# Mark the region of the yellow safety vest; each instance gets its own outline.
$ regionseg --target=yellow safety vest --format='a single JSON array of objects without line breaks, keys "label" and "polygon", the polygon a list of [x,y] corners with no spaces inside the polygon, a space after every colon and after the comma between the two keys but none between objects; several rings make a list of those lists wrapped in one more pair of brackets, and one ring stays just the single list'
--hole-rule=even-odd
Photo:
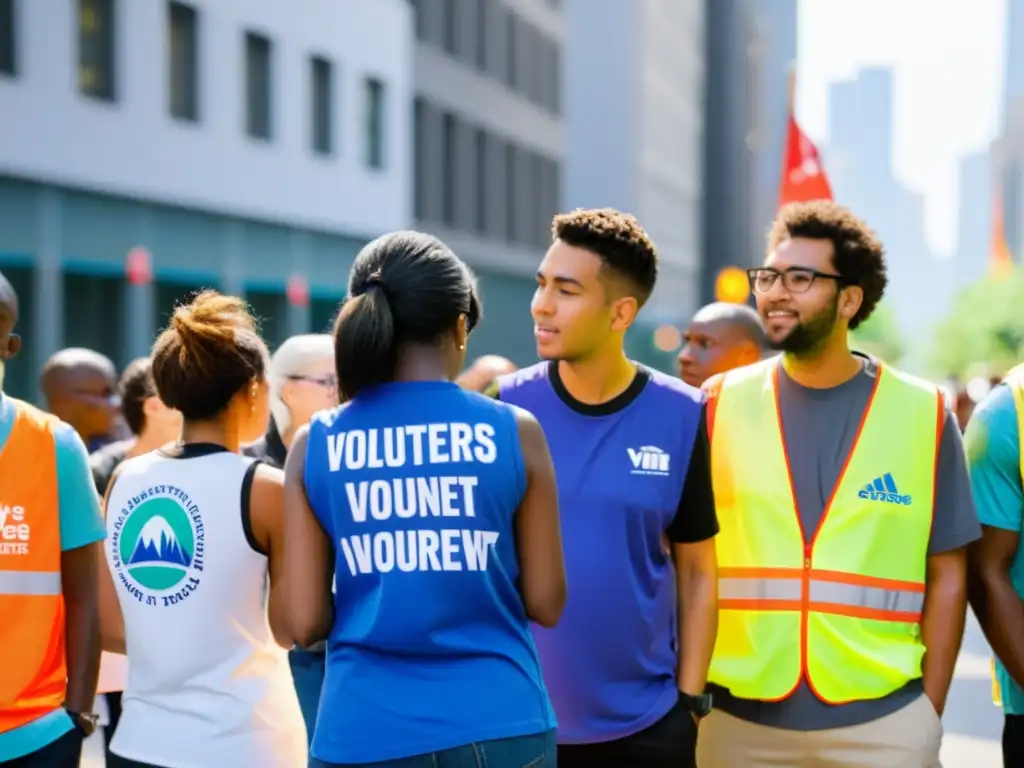
[{"label": "yellow safety vest", "polygon": [[708,678],[740,698],[777,702],[793,694],[803,677],[821,700],[835,704],[883,697],[920,676],[925,649],[919,633],[924,600],[927,550],[932,522],[938,447],[946,408],[938,387],[882,365],[850,455],[816,532],[802,532],[790,476],[777,398],[778,360],[770,360],[726,373],[709,417],[713,485],[720,526],[718,541],[720,627]]}]

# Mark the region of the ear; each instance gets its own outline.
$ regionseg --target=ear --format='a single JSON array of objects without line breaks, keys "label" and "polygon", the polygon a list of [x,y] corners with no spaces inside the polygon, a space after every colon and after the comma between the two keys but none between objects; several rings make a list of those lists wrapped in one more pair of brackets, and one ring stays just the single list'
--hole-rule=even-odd
[{"label": "ear", "polygon": [[838,298],[838,315],[848,322],[855,316],[861,307],[863,302],[863,289],[859,286],[845,286],[840,292]]},{"label": "ear", "polygon": [[143,413],[147,418],[160,412],[164,407],[162,401],[156,396],[149,396],[143,402]]},{"label": "ear", "polygon": [[20,350],[22,342],[20,336],[16,334],[11,334],[8,339],[6,354],[0,354],[0,356],[6,359],[10,359],[16,356]]},{"label": "ear", "polygon": [[614,300],[611,307],[612,312],[611,319],[611,330],[618,332],[624,332],[628,329],[635,319],[639,310],[639,303],[635,297],[631,296],[623,296]]}]

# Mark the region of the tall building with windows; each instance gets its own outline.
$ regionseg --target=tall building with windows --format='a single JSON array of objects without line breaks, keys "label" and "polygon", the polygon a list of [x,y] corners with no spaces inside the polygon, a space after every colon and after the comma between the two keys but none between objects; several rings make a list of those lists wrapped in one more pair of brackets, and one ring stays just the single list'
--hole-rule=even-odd
[{"label": "tall building with windows", "polygon": [[500,353],[523,365],[536,359],[529,310],[536,268],[549,243],[550,220],[561,204],[564,146],[562,76],[564,25],[562,0],[414,0],[416,45],[414,57],[413,158],[414,178],[411,202],[417,226],[441,237],[479,274],[486,318],[471,340],[471,354]]},{"label": "tall building with windows", "polygon": [[204,285],[244,295],[264,319],[264,334],[273,345],[293,332],[326,328],[344,291],[350,259],[369,238],[410,223],[413,20],[407,0],[180,0],[0,0],[0,268],[20,293],[27,355],[7,367],[7,391],[31,398],[40,364],[58,347],[75,345],[95,348],[121,363],[146,351],[177,300]]},{"label": "tall building with windows", "polygon": [[615,207],[635,214],[659,248],[659,284],[634,329],[630,352],[641,359],[653,351],[652,330],[659,322],[681,321],[696,308],[698,297],[702,195],[702,143],[704,132],[705,48],[705,9],[701,0],[666,3],[661,0],[566,0],[567,34],[571,42],[566,62],[567,207]]}]

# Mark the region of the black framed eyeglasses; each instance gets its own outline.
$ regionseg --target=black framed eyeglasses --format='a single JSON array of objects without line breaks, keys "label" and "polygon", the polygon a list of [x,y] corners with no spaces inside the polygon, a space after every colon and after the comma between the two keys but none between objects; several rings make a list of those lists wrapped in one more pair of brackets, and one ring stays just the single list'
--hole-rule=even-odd
[{"label": "black framed eyeglasses", "polygon": [[316,384],[327,389],[337,390],[337,375],[330,374],[321,376],[301,375],[290,375],[286,377],[288,380],[297,381],[304,381]]},{"label": "black framed eyeglasses", "polygon": [[790,293],[797,294],[807,292],[817,279],[828,279],[836,281],[839,286],[843,287],[851,283],[840,275],[817,271],[809,268],[793,267],[781,271],[771,267],[749,268],[747,272],[751,290],[756,293],[768,293],[780,277],[786,290]]}]

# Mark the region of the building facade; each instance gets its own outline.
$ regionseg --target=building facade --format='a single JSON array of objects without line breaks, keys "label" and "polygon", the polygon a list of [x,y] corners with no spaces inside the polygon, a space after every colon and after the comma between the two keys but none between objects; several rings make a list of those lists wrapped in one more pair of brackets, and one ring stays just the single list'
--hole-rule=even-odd
[{"label": "building facade", "polygon": [[[413,18],[406,0],[298,0],[284,4],[270,0],[50,0],[0,0],[0,217],[0,267],[21,295],[26,355],[8,366],[7,390],[30,397],[41,363],[63,346],[89,346],[121,363],[146,352],[177,301],[206,286],[244,295],[264,321],[264,332],[272,346],[291,333],[326,328],[344,291],[351,259],[366,240],[411,221],[411,74],[413,63]],[[132,250],[135,279],[126,281],[126,259]]]},{"label": "building facade", "polygon": [[565,0],[566,32],[569,42],[565,65],[566,159],[564,207],[612,207],[635,214],[659,249],[659,284],[629,335],[629,352],[636,358],[663,368],[672,364],[653,344],[654,329],[661,324],[681,321],[696,308],[699,294],[702,187],[701,179],[705,76],[704,3],[700,0],[665,3],[660,0]]},{"label": "building facade", "polygon": [[477,271],[484,302],[484,321],[471,339],[470,354],[501,353],[524,365],[536,359],[529,309],[536,268],[549,243],[551,217],[561,206],[564,147],[562,63],[565,19],[561,0],[413,0],[417,43],[413,61],[415,97],[413,103],[413,189],[410,201],[417,226],[442,238]]}]

